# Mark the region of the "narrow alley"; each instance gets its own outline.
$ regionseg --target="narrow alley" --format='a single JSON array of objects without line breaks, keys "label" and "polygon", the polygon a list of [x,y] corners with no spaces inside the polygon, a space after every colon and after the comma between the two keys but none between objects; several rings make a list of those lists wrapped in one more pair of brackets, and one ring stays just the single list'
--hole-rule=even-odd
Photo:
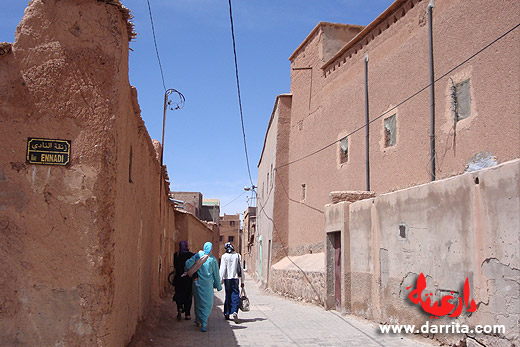
[{"label": "narrow alley", "polygon": [[193,320],[176,320],[176,307],[170,297],[164,298],[158,311],[154,317],[140,324],[134,337],[128,347],[159,346],[326,346],[435,346],[432,340],[420,337],[388,334],[384,335],[378,332],[378,325],[352,316],[343,316],[335,311],[326,311],[322,308],[311,304],[301,303],[259,289],[253,280],[247,280],[245,289],[251,302],[251,312],[239,312],[239,323],[224,320],[222,310],[225,296],[224,291],[216,292],[213,309],[209,319],[208,332],[203,333],[194,325]]}]

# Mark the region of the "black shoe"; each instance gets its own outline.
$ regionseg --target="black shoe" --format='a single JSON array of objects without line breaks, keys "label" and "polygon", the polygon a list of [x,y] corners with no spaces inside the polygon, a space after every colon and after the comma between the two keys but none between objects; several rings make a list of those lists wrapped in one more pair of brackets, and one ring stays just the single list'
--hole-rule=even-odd
[{"label": "black shoe", "polygon": [[229,315],[224,315],[225,319],[225,320],[229,320]]},{"label": "black shoe", "polygon": [[177,320],[180,321],[182,317],[181,318],[181,313],[182,313],[179,309],[177,316]]},{"label": "black shoe", "polygon": [[185,320],[191,320],[191,316],[189,315],[185,315]]}]

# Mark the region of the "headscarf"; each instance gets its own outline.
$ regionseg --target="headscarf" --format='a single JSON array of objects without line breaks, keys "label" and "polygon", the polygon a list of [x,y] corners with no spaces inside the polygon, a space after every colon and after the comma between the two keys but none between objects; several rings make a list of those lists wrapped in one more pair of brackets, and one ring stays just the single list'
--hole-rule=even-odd
[{"label": "headscarf", "polygon": [[212,250],[212,243],[210,242],[206,242],[203,247],[204,254],[210,254]]},{"label": "headscarf", "polygon": [[231,253],[235,251],[233,245],[229,242],[227,242],[224,247],[225,247],[226,254],[227,253]]},{"label": "headscarf", "polygon": [[179,246],[179,253],[188,253],[189,251],[188,245],[187,241],[180,241]]}]

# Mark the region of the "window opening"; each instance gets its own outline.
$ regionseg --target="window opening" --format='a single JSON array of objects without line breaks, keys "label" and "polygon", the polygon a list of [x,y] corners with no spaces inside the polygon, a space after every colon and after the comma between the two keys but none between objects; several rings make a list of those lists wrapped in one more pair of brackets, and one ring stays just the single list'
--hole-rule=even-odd
[{"label": "window opening", "polygon": [[385,142],[385,147],[390,147],[395,145],[396,143],[396,114],[384,119]]},{"label": "window opening", "polygon": [[271,182],[270,189],[272,189],[273,185],[274,178],[273,165],[272,163],[271,165]]},{"label": "window opening", "polygon": [[339,141],[339,147],[340,163],[342,164],[348,162],[349,149],[348,146],[348,137],[345,137]]},{"label": "window opening", "polygon": [[233,242],[234,240],[234,236],[228,236],[228,242]]},{"label": "window opening", "polygon": [[128,179],[129,183],[133,183],[132,176],[132,168],[133,154],[133,150],[132,146],[130,146],[129,163],[129,174]]},{"label": "window opening", "polygon": [[470,84],[470,80],[468,79],[460,83],[459,83],[452,87],[454,89],[452,94],[453,98],[452,102],[454,103],[454,107],[455,111],[456,121],[460,121],[461,120],[469,117],[471,113],[471,105]]}]

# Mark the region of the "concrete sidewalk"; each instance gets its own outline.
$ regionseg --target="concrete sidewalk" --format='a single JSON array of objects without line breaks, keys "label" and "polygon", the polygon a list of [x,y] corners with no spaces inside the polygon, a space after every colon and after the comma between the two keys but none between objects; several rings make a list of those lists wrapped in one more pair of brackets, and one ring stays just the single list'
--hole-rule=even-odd
[{"label": "concrete sidewalk", "polygon": [[239,324],[224,320],[223,312],[224,290],[215,293],[214,306],[208,322],[208,332],[203,333],[194,325],[193,321],[176,320],[176,306],[170,298],[164,300],[155,317],[140,324],[138,331],[129,345],[133,347],[148,346],[303,346],[411,346],[429,346],[436,345],[433,341],[417,336],[410,336],[387,334],[383,335],[378,332],[378,325],[350,316],[342,316],[334,311],[325,311],[322,307],[290,300],[277,295],[267,293],[257,287],[253,280],[248,280],[245,288],[251,303],[251,310],[247,312],[239,312]]}]

